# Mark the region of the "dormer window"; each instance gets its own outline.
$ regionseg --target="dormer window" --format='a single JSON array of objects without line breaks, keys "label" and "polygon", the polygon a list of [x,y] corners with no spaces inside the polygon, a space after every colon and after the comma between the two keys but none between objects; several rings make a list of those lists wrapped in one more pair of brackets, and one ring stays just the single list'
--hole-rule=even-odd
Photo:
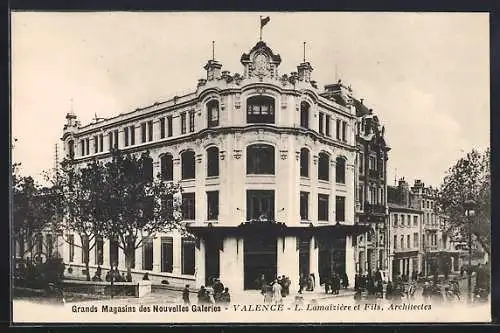
[{"label": "dormer window", "polygon": [[247,123],[275,123],[275,101],[272,97],[266,96],[254,96],[247,99]]},{"label": "dormer window", "polygon": [[219,126],[219,102],[215,100],[214,100],[207,103],[207,119],[208,123],[207,124],[208,128]]}]

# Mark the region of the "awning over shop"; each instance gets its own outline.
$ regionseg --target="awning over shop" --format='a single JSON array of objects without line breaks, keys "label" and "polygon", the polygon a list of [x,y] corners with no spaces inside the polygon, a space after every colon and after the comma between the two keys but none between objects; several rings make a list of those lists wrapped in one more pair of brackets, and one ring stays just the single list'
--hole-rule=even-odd
[{"label": "awning over shop", "polygon": [[293,226],[288,226],[284,223],[270,222],[244,222],[237,226],[222,226],[210,223],[202,226],[188,226],[186,230],[198,237],[204,237],[208,236],[217,237],[228,237],[226,236],[241,237],[251,234],[256,235],[263,235],[280,237],[285,236],[296,236],[307,237],[316,236],[338,238],[344,237],[348,235],[355,236],[370,231],[371,227],[364,225],[350,225],[338,223],[334,225],[323,225],[315,226],[311,224],[307,225]]}]

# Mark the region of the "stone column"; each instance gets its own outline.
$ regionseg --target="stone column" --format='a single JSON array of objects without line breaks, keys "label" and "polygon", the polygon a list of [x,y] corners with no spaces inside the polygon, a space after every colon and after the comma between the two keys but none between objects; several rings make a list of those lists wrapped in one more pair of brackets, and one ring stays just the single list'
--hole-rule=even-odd
[{"label": "stone column", "polygon": [[411,278],[413,271],[413,258],[411,257],[409,258],[408,259],[408,277]]},{"label": "stone column", "polygon": [[[296,237],[290,236],[284,237],[279,237],[277,241],[277,273],[279,276],[284,275],[289,277],[291,281],[290,291],[298,291],[298,287],[297,283],[299,279],[299,252],[297,248],[297,244]],[[316,273],[316,279],[318,278]]]},{"label": "stone column", "polygon": [[195,271],[196,287],[198,288],[203,285],[205,285],[205,243],[203,238],[199,238],[199,248],[195,247],[195,267],[196,267]]},{"label": "stone column", "polygon": [[[172,240],[172,252],[173,250],[172,257],[173,262],[172,265],[172,273],[176,275],[181,275],[182,269],[182,241],[180,235],[173,235]],[[196,261],[194,265],[199,266],[200,265],[200,261]]]},{"label": "stone column", "polygon": [[161,272],[161,238],[156,236],[153,240],[153,272]]},{"label": "stone column", "polygon": [[353,236],[346,236],[345,245],[346,246],[345,251],[345,270],[349,281],[351,286],[354,286],[354,278],[356,273],[355,260],[355,253],[353,245]]},{"label": "stone column", "polygon": [[309,272],[310,274],[314,274],[315,278],[316,284],[315,288],[319,288],[319,263],[319,244],[317,247],[317,239],[313,236],[311,239],[310,243],[309,256]]},{"label": "stone column", "polygon": [[399,259],[399,275],[404,274],[404,266],[403,259]]},{"label": "stone column", "polygon": [[230,291],[241,292],[244,288],[244,280],[243,257],[243,240],[233,237],[228,237],[223,240],[223,251],[220,251],[220,277],[225,287],[228,287]]}]

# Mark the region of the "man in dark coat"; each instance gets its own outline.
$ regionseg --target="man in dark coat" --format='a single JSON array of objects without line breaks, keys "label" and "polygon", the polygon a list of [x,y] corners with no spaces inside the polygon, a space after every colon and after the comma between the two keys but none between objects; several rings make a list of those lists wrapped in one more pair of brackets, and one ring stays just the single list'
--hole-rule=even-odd
[{"label": "man in dark coat", "polygon": [[216,279],[213,285],[213,289],[214,301],[217,302],[219,301],[220,296],[224,290],[224,286],[220,280],[218,279]]},{"label": "man in dark coat", "polygon": [[182,299],[183,297],[184,304],[190,304],[189,293],[190,293],[189,289],[189,285],[185,285],[185,287],[182,294]]},{"label": "man in dark coat", "polygon": [[204,286],[201,286],[197,294],[198,305],[199,304],[200,304],[204,303],[205,293],[206,290]]}]

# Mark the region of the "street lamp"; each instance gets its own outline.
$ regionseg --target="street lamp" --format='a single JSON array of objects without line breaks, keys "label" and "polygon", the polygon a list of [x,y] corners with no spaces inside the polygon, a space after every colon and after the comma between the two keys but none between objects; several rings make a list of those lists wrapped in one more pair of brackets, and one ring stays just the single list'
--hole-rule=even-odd
[{"label": "street lamp", "polygon": [[472,249],[472,224],[473,218],[475,215],[475,202],[471,200],[467,200],[464,204],[465,212],[465,216],[467,217],[468,221],[468,250],[469,254],[468,265],[468,299],[470,303],[472,299],[471,286],[471,280],[472,268],[471,270],[472,265],[471,261]]}]

